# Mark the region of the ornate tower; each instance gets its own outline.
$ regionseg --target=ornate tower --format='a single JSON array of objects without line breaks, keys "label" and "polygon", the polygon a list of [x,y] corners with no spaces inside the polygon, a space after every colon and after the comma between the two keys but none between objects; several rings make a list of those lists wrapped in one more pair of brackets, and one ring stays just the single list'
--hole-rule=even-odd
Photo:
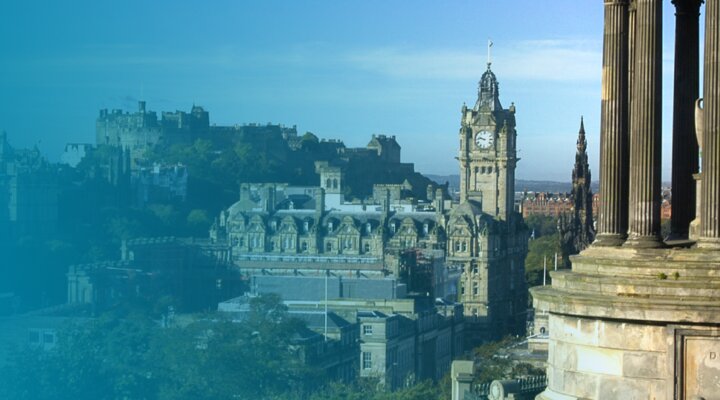
[{"label": "ornate tower", "polygon": [[461,185],[461,202],[450,211],[447,227],[447,263],[462,270],[458,298],[464,305],[466,320],[466,333],[467,345],[474,346],[484,341],[497,339],[507,334],[523,334],[525,329],[527,302],[527,290],[524,278],[524,263],[527,252],[527,228],[520,215],[514,211],[514,187],[516,156],[515,106],[504,110],[499,99],[498,82],[488,63],[487,69],[482,76],[479,85],[477,101],[472,109],[463,106],[460,133],[460,149],[459,154]]},{"label": "ornate tower", "polygon": [[503,109],[499,99],[499,83],[489,64],[479,83],[477,103],[470,109],[464,105],[461,112],[460,151],[461,202],[473,200],[481,204],[482,211],[500,220],[507,220],[514,207],[514,189],[515,169],[517,161],[516,154],[515,108],[512,104],[509,109]]},{"label": "ornate tower", "polygon": [[563,255],[567,265],[569,255],[577,254],[593,242],[595,235],[595,231],[593,223],[592,204],[593,195],[590,188],[591,182],[591,174],[589,168],[587,153],[587,143],[583,120],[581,116],[580,127],[577,141],[575,163],[572,175],[572,192],[573,208],[570,215],[562,215],[559,225]]}]

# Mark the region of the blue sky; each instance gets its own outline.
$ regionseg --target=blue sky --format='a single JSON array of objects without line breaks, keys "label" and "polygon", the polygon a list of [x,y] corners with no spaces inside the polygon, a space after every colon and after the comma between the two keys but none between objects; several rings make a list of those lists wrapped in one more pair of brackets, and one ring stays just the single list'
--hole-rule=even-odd
[{"label": "blue sky", "polygon": [[[487,38],[493,38],[493,69],[498,77],[502,104],[516,103],[520,160],[517,177],[527,179],[570,180],[580,114],[585,116],[592,172],[597,180],[602,34],[602,0],[555,0],[361,1],[132,1],[114,2],[97,0],[58,2],[25,1],[4,5],[0,20],[0,129],[6,130],[15,146],[37,145],[52,159],[57,159],[65,142],[93,142],[95,119],[100,108],[136,109],[137,99],[146,99],[149,109],[157,111],[187,110],[194,104],[205,106],[214,124],[268,122],[297,125],[300,132],[311,131],[323,138],[340,138],[349,146],[364,146],[373,133],[396,135],[403,149],[403,162],[414,162],[421,173],[455,174],[461,104],[474,104],[479,77],[485,69]],[[669,0],[664,2],[664,148],[670,149],[673,8]],[[669,178],[669,153],[664,154],[663,176]]]}]

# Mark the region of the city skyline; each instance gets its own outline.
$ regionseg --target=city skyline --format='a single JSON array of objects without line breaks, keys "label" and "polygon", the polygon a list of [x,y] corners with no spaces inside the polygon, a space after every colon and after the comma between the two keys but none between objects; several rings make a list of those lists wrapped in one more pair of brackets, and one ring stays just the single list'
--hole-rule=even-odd
[{"label": "city skyline", "polygon": [[[569,181],[580,117],[584,114],[591,170],[598,176],[602,5],[563,1],[551,8],[527,0],[515,8],[498,1],[475,2],[459,1],[443,7],[427,2],[339,4],[323,1],[296,3],[283,2],[219,3],[204,9],[173,7],[173,19],[163,17],[169,3],[146,4],[130,2],[124,9],[82,1],[72,10],[62,6],[14,4],[4,17],[0,29],[8,61],[0,67],[0,85],[6,94],[0,105],[0,128],[7,131],[12,142],[19,147],[35,145],[55,161],[66,142],[92,142],[95,119],[100,108],[136,109],[136,100],[147,100],[149,109],[160,111],[189,110],[193,103],[208,109],[212,123],[223,124],[272,122],[298,126],[299,133],[310,131],[322,138],[338,138],[350,146],[364,146],[373,134],[396,135],[403,149],[403,162],[414,162],[420,172],[431,174],[456,174],[458,119],[463,102],[472,105],[476,98],[478,80],[486,68],[488,39],[492,39],[492,67],[498,78],[504,107],[514,101],[518,115],[519,179]],[[673,14],[665,12],[663,147],[669,151],[672,116],[672,56]],[[663,158],[663,179],[669,180],[669,156]]]}]

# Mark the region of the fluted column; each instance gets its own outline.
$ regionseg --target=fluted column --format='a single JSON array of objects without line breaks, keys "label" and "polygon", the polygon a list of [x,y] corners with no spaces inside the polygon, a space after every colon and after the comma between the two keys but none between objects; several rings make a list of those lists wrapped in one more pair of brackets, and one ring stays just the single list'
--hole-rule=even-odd
[{"label": "fluted column", "polygon": [[704,67],[704,110],[702,148],[702,169],[700,231],[698,247],[720,249],[720,25],[720,0],[706,0]]},{"label": "fluted column", "polygon": [[661,144],[661,97],[662,57],[662,0],[637,0],[635,51],[632,106],[630,125],[630,167],[629,190],[630,196],[628,241],[624,245],[634,247],[659,247],[663,245],[660,235]]},{"label": "fluted column", "polygon": [[628,0],[605,0],[604,9],[603,68],[602,79],[600,171],[600,192],[602,197],[598,219],[598,234],[593,245],[608,246],[618,246],[625,240],[627,227],[628,141]]},{"label": "fluted column", "polygon": [[630,0],[628,7],[628,132],[629,130],[630,113],[632,109],[632,94],[634,71],[635,40],[636,12],[636,0]]},{"label": "fluted column", "polygon": [[676,194],[676,199],[673,203],[671,219],[671,234],[670,239],[687,239],[690,222],[695,218],[696,183],[692,175],[698,172],[698,145],[695,133],[694,104],[698,96],[699,83],[699,10],[702,0],[673,0],[676,10],[674,78],[672,165],[672,193]]}]

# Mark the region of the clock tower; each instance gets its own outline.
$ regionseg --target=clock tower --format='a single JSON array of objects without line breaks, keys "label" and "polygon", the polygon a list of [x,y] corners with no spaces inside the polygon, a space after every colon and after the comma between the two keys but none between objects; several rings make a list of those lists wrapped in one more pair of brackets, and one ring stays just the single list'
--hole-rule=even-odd
[{"label": "clock tower", "polygon": [[515,107],[503,108],[499,99],[499,84],[488,63],[479,83],[477,100],[472,108],[462,107],[459,156],[461,183],[461,194],[460,203],[453,207],[449,215],[447,226],[447,263],[462,271],[459,284],[458,300],[464,303],[467,345],[474,346],[486,340],[495,340],[507,334],[524,334],[527,315],[527,291],[524,266],[528,242],[527,227],[521,215],[514,210],[514,191],[515,169],[517,161],[516,152]]},{"label": "clock tower", "polygon": [[515,108],[513,104],[504,110],[499,100],[499,87],[498,82],[488,63],[479,83],[478,98],[472,109],[464,105],[461,110],[460,147],[459,155],[461,184],[461,203],[469,200],[479,203],[483,212],[505,222],[514,209],[514,191],[515,169],[517,161],[516,152]]}]

